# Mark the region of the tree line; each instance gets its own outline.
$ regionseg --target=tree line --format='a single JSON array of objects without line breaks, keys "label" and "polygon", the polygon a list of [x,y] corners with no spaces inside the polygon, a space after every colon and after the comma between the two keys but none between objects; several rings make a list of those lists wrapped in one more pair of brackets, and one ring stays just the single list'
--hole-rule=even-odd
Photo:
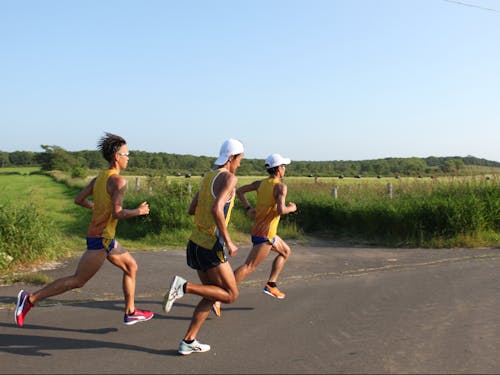
[{"label": "tree line", "polygon": [[[500,168],[500,162],[492,161],[471,156],[435,157],[431,156],[424,158],[389,158],[354,161],[294,161],[287,170],[287,176],[311,176],[326,177],[330,176],[349,177],[401,176],[426,176],[448,174],[467,174],[467,166],[473,166],[491,168]],[[92,150],[74,151],[68,151],[58,146],[41,145],[43,152],[20,151],[10,152],[0,151],[0,167],[39,167],[44,171],[60,170],[71,173],[73,177],[85,177],[89,170],[101,169],[106,167],[106,163],[99,151]],[[129,174],[146,175],[188,176],[200,175],[211,168],[215,157],[175,154],[159,152],[132,151],[127,171]],[[264,164],[264,159],[245,159],[238,171],[238,175],[260,175],[265,173]]]}]

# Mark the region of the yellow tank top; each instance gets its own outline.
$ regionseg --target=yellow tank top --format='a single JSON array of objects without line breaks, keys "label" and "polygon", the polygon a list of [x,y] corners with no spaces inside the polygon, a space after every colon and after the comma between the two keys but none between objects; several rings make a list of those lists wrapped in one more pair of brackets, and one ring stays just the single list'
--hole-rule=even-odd
[{"label": "yellow tank top", "polygon": [[[211,250],[217,241],[223,246],[224,244],[224,240],[220,234],[211,211],[215,200],[214,187],[214,182],[221,172],[226,170],[223,168],[207,172],[201,181],[200,186],[197,205],[194,218],[195,226],[189,239],[193,242],[202,247]],[[232,209],[234,205],[234,193],[231,198],[225,203],[224,210],[225,223],[228,225]]]},{"label": "yellow tank top", "polygon": [[262,180],[258,189],[257,188],[256,215],[252,229],[252,236],[267,238],[271,239],[275,237],[277,233],[277,228],[280,220],[280,216],[277,211],[277,204],[273,193],[275,185],[281,181],[277,178],[269,177],[269,178]]},{"label": "yellow tank top", "polygon": [[88,229],[87,236],[94,238],[101,237],[109,239],[113,239],[115,237],[117,222],[119,221],[112,216],[112,199],[110,195],[107,191],[107,182],[110,176],[119,173],[114,169],[108,169],[100,172],[96,179],[93,189],[93,199],[94,205],[91,220]]}]

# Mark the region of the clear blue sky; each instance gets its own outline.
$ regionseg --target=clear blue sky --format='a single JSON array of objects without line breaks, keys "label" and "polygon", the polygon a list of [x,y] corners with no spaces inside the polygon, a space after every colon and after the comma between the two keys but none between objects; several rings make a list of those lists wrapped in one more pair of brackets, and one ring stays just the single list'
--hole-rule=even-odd
[{"label": "clear blue sky", "polygon": [[295,160],[359,160],[391,157],[474,156],[500,162],[500,0],[466,0],[459,2],[440,0],[281,0],[215,0],[179,1],[77,0],[0,0],[0,151],[43,151],[39,145],[56,145],[71,151],[95,149],[97,140],[107,131],[123,135],[132,150],[215,156],[224,139],[234,137],[244,141],[247,158],[264,158],[275,151]]}]

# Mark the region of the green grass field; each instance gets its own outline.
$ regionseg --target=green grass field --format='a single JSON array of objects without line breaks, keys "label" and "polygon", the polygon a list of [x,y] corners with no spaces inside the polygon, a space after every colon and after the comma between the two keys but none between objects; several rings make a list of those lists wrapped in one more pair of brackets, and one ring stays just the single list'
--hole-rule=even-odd
[{"label": "green grass field", "polygon": [[[287,177],[283,180],[288,186],[288,201],[296,202],[299,209],[297,213],[283,216],[278,231],[285,238],[301,239],[305,236],[327,235],[331,238],[381,245],[396,246],[453,247],[498,246],[500,242],[500,178],[497,174],[486,179],[485,175],[469,177],[410,178],[335,178]],[[35,170],[17,168],[0,174],[0,203],[2,218],[0,255],[17,250],[22,258],[46,245],[48,258],[84,250],[86,229],[92,212],[74,204],[75,194],[91,179],[72,179],[61,173],[51,175],[29,174]],[[192,227],[192,218],[187,213],[187,207],[202,177],[149,177],[125,175],[130,184],[123,206],[134,207],[145,199],[150,203],[151,211],[149,216],[121,221],[118,226],[117,235],[122,243],[130,250],[166,248],[184,246]],[[240,205],[237,201],[229,227],[234,240],[238,242],[248,242],[251,222]],[[239,176],[239,186],[267,177],[262,176]],[[392,186],[393,197],[388,197],[388,183]],[[140,179],[140,189],[136,189],[136,180]],[[8,224],[14,220],[16,228]],[[56,239],[56,244],[51,244],[50,239]],[[10,243],[19,240],[18,244]]]},{"label": "green grass field", "polygon": [[49,176],[35,174],[31,175],[0,175],[0,204],[6,204],[15,205],[30,202],[34,203],[50,220],[55,222],[65,234],[70,235],[75,231],[84,230],[77,219],[78,216],[89,217],[83,209],[79,209],[73,202],[75,190],[56,182]]}]

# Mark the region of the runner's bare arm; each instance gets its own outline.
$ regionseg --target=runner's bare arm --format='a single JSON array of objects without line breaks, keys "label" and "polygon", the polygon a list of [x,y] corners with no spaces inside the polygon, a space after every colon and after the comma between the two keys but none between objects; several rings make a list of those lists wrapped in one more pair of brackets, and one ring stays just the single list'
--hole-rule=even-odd
[{"label": "runner's bare arm", "polygon": [[279,215],[287,214],[293,212],[297,210],[296,204],[292,202],[286,204],[287,186],[282,183],[277,183],[274,188],[274,195],[277,205],[277,211]]},{"label": "runner's bare arm", "polygon": [[96,178],[93,178],[89,183],[88,185],[83,188],[75,198],[74,200],[75,204],[77,204],[83,207],[91,209],[92,209],[94,205],[95,204],[91,201],[87,198],[93,194],[93,189],[95,182]]},{"label": "runner's bare arm", "polygon": [[261,181],[255,181],[251,183],[246,185],[242,186],[236,190],[236,193],[244,208],[252,207],[248,200],[245,194],[252,191],[256,191],[259,188]]},{"label": "runner's bare arm", "polygon": [[227,201],[233,196],[237,182],[237,177],[230,173],[221,173],[217,178],[214,188],[214,192],[216,196],[212,209],[212,214],[214,217],[216,225],[227,246],[230,256],[234,256],[239,248],[232,242],[227,228],[224,215],[224,207]]},{"label": "runner's bare arm", "polygon": [[191,215],[194,215],[195,213],[198,202],[199,193],[197,192],[193,198],[188,209],[188,213]]},{"label": "runner's bare arm", "polygon": [[119,175],[112,175],[108,180],[108,191],[112,197],[113,217],[117,219],[124,219],[132,217],[146,215],[150,213],[148,202],[142,202],[137,208],[133,209],[127,209],[123,208],[123,200],[125,192],[127,188],[127,180],[123,177]]}]

